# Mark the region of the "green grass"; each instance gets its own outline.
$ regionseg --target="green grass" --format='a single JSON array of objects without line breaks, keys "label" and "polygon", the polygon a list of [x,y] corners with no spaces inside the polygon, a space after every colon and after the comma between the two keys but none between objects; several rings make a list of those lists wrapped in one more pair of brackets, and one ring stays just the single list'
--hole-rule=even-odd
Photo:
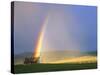
[{"label": "green grass", "polygon": [[60,71],[71,70],[75,70],[88,69],[93,69],[97,68],[97,63],[86,63],[84,64],[35,64],[21,65],[15,65],[14,68],[14,73],[27,73],[38,72],[42,72],[55,71]]}]

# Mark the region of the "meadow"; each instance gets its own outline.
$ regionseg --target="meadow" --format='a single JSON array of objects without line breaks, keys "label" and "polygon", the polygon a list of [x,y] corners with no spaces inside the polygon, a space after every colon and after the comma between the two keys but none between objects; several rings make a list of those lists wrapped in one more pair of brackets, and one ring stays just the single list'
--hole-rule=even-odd
[{"label": "meadow", "polygon": [[79,63],[75,64],[74,62],[74,64],[70,63],[69,65],[69,63],[57,64],[42,64],[38,63],[34,64],[20,65],[15,65],[14,68],[14,73],[30,73],[34,72],[32,73],[37,72],[43,72],[56,71],[62,71],[73,70],[77,70],[90,69],[96,69],[97,67],[97,63],[96,62],[94,63]]}]

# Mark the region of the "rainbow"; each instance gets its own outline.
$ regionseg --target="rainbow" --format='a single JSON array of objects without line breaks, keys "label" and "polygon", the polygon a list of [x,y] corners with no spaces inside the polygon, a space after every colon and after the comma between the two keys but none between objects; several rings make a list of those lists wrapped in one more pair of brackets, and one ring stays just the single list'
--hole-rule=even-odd
[{"label": "rainbow", "polygon": [[38,38],[36,48],[33,54],[33,58],[39,58],[40,56],[40,55],[42,48],[42,44],[45,32],[46,26],[48,22],[48,17],[50,16],[47,15],[44,21],[40,32]]}]

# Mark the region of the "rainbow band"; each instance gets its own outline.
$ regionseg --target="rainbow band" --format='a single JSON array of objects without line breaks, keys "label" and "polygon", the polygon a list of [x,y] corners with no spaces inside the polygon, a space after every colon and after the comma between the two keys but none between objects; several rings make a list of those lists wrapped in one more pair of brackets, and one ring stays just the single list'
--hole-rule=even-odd
[{"label": "rainbow band", "polygon": [[48,17],[50,16],[47,15],[46,19],[45,19],[41,30],[39,34],[37,43],[36,48],[33,55],[33,58],[37,58],[41,56],[40,55],[42,48],[42,44],[45,32],[46,26],[48,22]]}]

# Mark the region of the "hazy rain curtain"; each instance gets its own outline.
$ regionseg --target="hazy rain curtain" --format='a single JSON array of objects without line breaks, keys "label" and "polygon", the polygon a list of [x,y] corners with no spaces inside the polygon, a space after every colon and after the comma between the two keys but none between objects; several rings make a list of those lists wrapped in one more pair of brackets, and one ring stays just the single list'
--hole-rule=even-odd
[{"label": "hazy rain curtain", "polygon": [[51,12],[50,12],[47,25],[45,32],[44,39],[43,38],[43,43],[40,59],[41,59],[40,62],[45,63],[53,62],[57,61],[62,60],[70,56],[72,56],[70,57],[74,56],[80,55],[79,47],[76,43],[74,39],[72,39],[71,35],[69,33],[69,28],[65,26],[68,25],[64,22],[68,21],[64,18],[64,12],[62,11],[53,11]]},{"label": "hazy rain curtain", "polygon": [[[80,55],[80,49],[78,44],[76,44],[76,40],[72,39],[72,36],[70,34],[69,28],[66,23],[67,20],[69,24],[69,19],[66,20],[64,16],[65,13],[62,11],[54,11],[54,10],[50,12],[47,16],[44,22],[43,27],[40,33],[40,36],[39,36],[37,48],[34,56],[36,57],[40,57],[40,62],[42,63],[46,63],[53,62],[65,59],[66,58],[78,56]],[[69,13],[68,16],[70,16]],[[73,20],[72,18],[71,20]],[[71,24],[71,21],[70,22]]]},{"label": "hazy rain curtain", "polygon": [[[58,7],[54,7],[47,12],[49,12],[47,16],[46,16],[44,21],[42,25],[41,31],[40,32],[37,46],[35,51],[35,55],[33,56],[38,57],[39,57],[40,63],[53,63],[58,62],[58,63],[62,62],[60,63],[67,62],[74,62],[75,60],[79,61],[77,60],[81,61],[80,59],[84,59],[82,61],[85,60],[83,61],[88,61],[88,58],[91,58],[87,56],[89,54],[86,51],[90,50],[88,46],[85,45],[87,44],[83,43],[87,41],[86,40],[87,36],[89,38],[91,37],[87,35],[89,34],[85,32],[84,29],[88,29],[84,28],[84,24],[83,26],[81,22],[80,24],[80,19],[75,17],[77,16],[71,12],[70,11],[70,10],[66,12],[66,10],[62,9],[63,10],[59,10]],[[82,56],[86,56],[81,58],[77,58],[75,57],[80,57]],[[94,60],[95,58],[90,57]],[[68,60],[71,59],[73,60]],[[63,61],[64,60],[66,61]]]}]

